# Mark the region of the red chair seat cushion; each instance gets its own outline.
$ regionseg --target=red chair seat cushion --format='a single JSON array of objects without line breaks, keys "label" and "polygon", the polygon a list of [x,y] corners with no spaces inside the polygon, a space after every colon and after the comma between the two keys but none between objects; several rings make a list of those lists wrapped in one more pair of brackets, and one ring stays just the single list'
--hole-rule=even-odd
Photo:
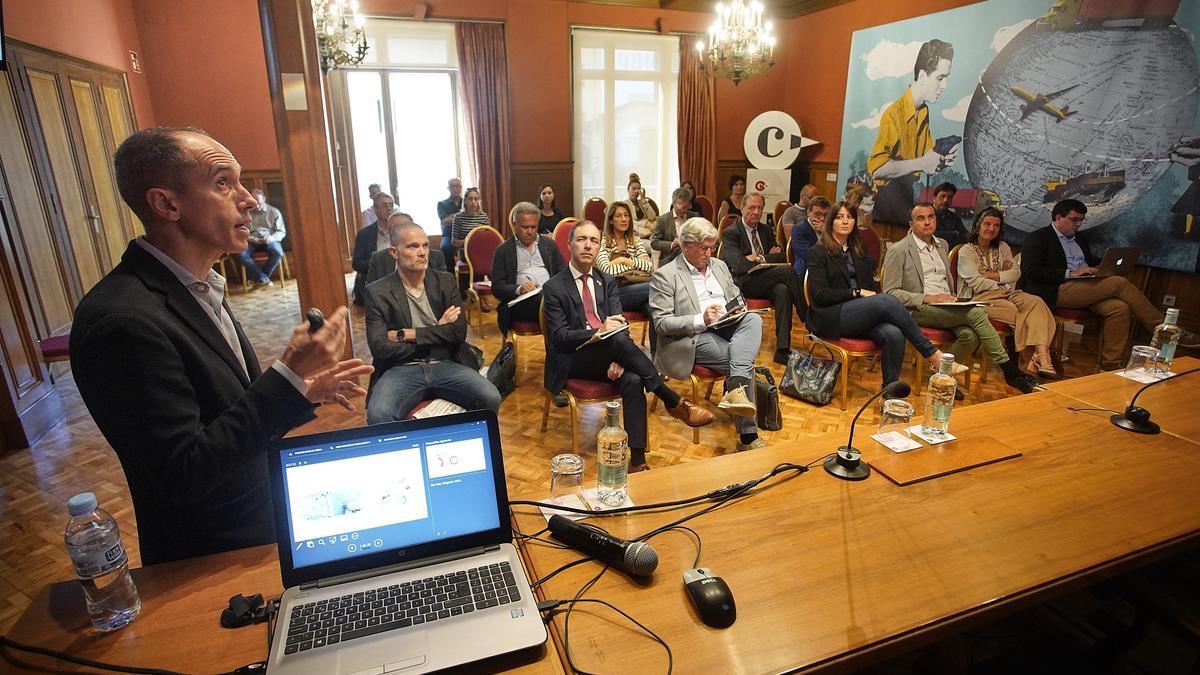
[{"label": "red chair seat cushion", "polygon": [[459,272],[465,273],[469,271],[469,267],[465,261],[459,260],[456,264],[456,270]]},{"label": "red chair seat cushion", "polygon": [[474,283],[473,288],[475,292],[481,295],[492,295],[492,288],[491,284],[478,283]]},{"label": "red chair seat cushion", "polygon": [[539,334],[541,331],[539,322],[534,321],[517,320],[512,322],[511,328],[518,334],[527,335]]},{"label": "red chair seat cushion", "polygon": [[693,365],[692,373],[697,377],[704,379],[719,379],[725,377],[725,374],[720,372],[698,364]]},{"label": "red chair seat cushion", "polygon": [[433,402],[432,400],[423,400],[411,409],[405,417],[405,419],[413,420],[418,413]]},{"label": "red chair seat cushion", "polygon": [[623,316],[630,322],[635,322],[648,321],[650,316],[641,312],[633,311],[624,311]]},{"label": "red chair seat cushion", "polygon": [[773,301],[766,299],[750,298],[746,298],[747,308],[751,310],[773,309]]},{"label": "red chair seat cushion", "polygon": [[1088,321],[1096,318],[1096,315],[1085,309],[1062,308],[1058,308],[1053,312],[1057,317],[1068,320],[1079,321]]},{"label": "red chair seat cushion", "polygon": [[944,329],[924,327],[920,327],[920,331],[932,342],[937,343],[943,343],[952,342],[956,339],[953,333]]},{"label": "red chair seat cushion", "polygon": [[[878,351],[878,347],[872,340],[864,338],[843,337],[835,339],[826,339],[825,341],[829,343],[851,352],[871,352]],[[821,352],[821,348],[817,347],[813,351]]]},{"label": "red chair seat cushion", "polygon": [[999,333],[1003,334],[1011,330],[1011,326],[1003,322],[993,319],[988,319],[994,329]]},{"label": "red chair seat cushion", "polygon": [[44,358],[54,358],[69,357],[69,335],[64,335],[60,336],[55,336],[39,341],[39,346]]},{"label": "red chair seat cushion", "polygon": [[599,399],[619,396],[619,391],[617,383],[609,381],[603,381],[569,378],[565,384],[565,389],[578,398],[589,399]]}]

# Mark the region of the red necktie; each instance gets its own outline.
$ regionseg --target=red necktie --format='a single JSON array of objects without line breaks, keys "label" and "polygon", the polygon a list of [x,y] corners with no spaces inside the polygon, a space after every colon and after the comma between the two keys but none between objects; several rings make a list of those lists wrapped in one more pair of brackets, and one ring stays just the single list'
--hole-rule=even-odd
[{"label": "red necktie", "polygon": [[582,291],[581,289],[582,301],[584,308],[585,316],[589,326],[594,329],[598,329],[603,325],[596,313],[595,304],[588,282],[590,274],[583,274],[580,276]]}]

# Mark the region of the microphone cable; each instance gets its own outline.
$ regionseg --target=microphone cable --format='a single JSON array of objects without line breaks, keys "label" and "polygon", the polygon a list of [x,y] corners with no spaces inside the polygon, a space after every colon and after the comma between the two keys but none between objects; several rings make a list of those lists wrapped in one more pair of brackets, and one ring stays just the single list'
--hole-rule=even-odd
[{"label": "microphone cable", "polygon": [[[13,640],[4,635],[0,635],[0,653],[7,649],[29,652],[96,669],[116,672],[146,675],[183,675],[175,671],[163,669],[129,666],[108,663],[76,656],[57,650],[30,645]],[[8,655],[4,655],[4,660],[9,661]],[[30,665],[21,663],[14,663],[14,665]]]}]

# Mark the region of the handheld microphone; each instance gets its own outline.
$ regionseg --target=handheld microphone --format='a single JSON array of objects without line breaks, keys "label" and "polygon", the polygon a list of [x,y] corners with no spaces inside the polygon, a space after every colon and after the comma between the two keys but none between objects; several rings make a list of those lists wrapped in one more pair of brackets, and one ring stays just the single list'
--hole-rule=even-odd
[{"label": "handheld microphone", "polygon": [[599,528],[579,523],[558,515],[554,515],[549,519],[548,526],[551,533],[555,538],[588,555],[604,563],[618,568],[636,576],[647,576],[653,573],[658,563],[657,551],[650,545],[644,542],[631,542],[614,536]]},{"label": "handheld microphone", "polygon": [[890,398],[906,398],[911,392],[911,388],[908,383],[898,380],[887,385],[870,397],[862,406],[853,418],[850,428],[847,444],[838,448],[836,453],[825,459],[823,464],[826,471],[832,475],[844,480],[863,480],[869,476],[870,468],[866,463],[861,461],[861,451],[853,447],[854,426],[858,418],[876,398],[885,394]]},{"label": "handheld microphone", "polygon": [[1151,387],[1200,370],[1200,368],[1194,368],[1160,380],[1147,384],[1137,391],[1123,413],[1111,415],[1110,420],[1117,427],[1144,434],[1160,434],[1160,426],[1150,420],[1151,415],[1149,410],[1133,405],[1142,392]]},{"label": "handheld microphone", "polygon": [[318,308],[312,307],[305,313],[305,317],[309,323],[308,331],[310,334],[314,333],[322,327],[326,321],[322,311]]}]

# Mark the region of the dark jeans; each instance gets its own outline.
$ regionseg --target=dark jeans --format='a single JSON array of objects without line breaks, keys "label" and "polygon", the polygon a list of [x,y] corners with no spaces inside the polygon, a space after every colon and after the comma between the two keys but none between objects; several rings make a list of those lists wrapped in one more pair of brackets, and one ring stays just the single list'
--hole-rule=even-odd
[{"label": "dark jeans", "polygon": [[399,365],[387,369],[372,386],[367,404],[367,423],[372,424],[401,420],[405,418],[411,409],[424,400],[440,398],[450,401],[468,410],[487,409],[497,412],[502,399],[495,386],[477,371],[451,360],[443,360],[436,363]]},{"label": "dark jeans", "polygon": [[609,381],[607,371],[610,364],[616,362],[626,370],[618,381],[622,397],[623,419],[631,451],[631,464],[644,463],[647,444],[647,405],[646,392],[661,387],[662,381],[652,363],[630,338],[627,330],[575,353],[568,377],[598,381]]},{"label": "dark jeans", "polygon": [[[250,275],[259,283],[267,283],[282,259],[283,251],[279,242],[269,242],[265,244],[248,243],[247,248],[238,255],[238,259]],[[250,255],[256,252],[266,252],[268,257],[264,265],[260,268]]]},{"label": "dark jeans", "polygon": [[879,346],[882,352],[881,362],[884,385],[898,380],[903,361],[906,340],[912,344],[922,356],[927,357],[935,353],[937,349],[921,332],[917,324],[899,299],[892,295],[880,293],[870,297],[852,299],[841,304],[840,317],[841,335],[845,337],[870,338]]},{"label": "dark jeans", "polygon": [[792,323],[792,311],[796,313],[800,321],[804,321],[803,293],[798,279],[792,267],[786,265],[766,269],[743,276],[737,284],[746,298],[769,299],[773,301],[775,316],[776,337],[775,350],[783,350],[790,348],[790,339]]},{"label": "dark jeans", "polygon": [[447,272],[455,275],[455,248],[452,243],[452,224],[442,223],[442,235],[439,248],[442,251]]},{"label": "dark jeans", "polygon": [[650,288],[651,284],[647,282],[621,286],[619,289],[619,295],[621,306],[623,311],[633,311],[648,315],[650,310],[648,309]]}]

